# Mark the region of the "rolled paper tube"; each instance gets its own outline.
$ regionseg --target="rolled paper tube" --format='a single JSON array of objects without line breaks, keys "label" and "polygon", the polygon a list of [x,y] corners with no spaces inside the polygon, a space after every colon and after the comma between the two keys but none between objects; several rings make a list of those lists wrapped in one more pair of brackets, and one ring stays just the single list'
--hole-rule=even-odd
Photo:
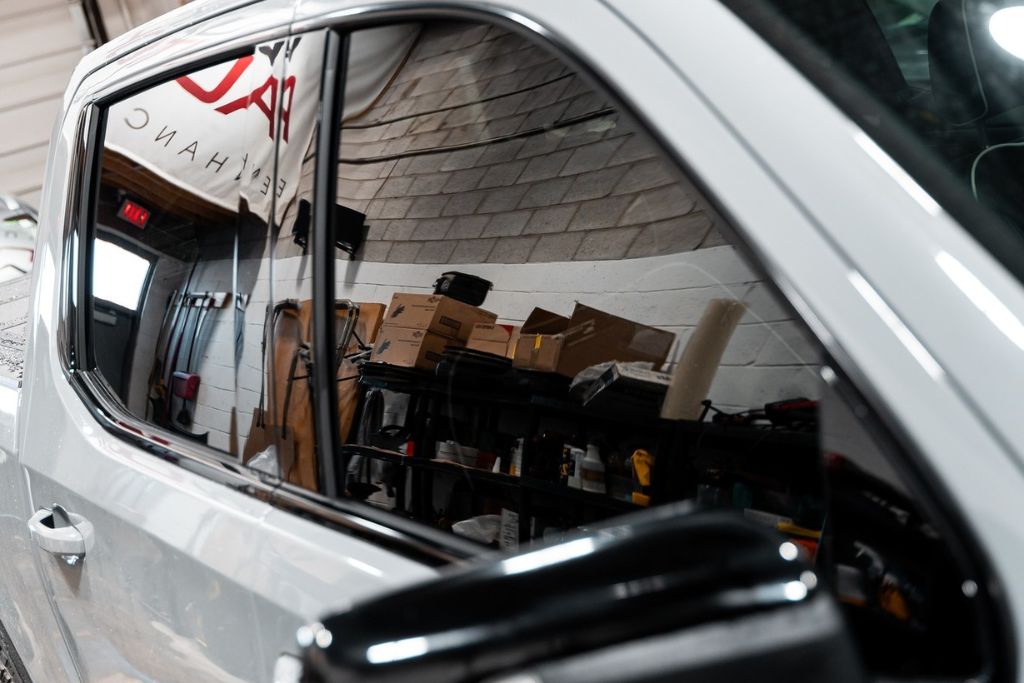
[{"label": "rolled paper tube", "polygon": [[711,299],[708,304],[675,369],[662,406],[661,418],[676,420],[684,419],[695,420],[700,416],[702,408],[701,403],[707,396],[725,350],[739,321],[747,308],[743,302],[733,299]]}]

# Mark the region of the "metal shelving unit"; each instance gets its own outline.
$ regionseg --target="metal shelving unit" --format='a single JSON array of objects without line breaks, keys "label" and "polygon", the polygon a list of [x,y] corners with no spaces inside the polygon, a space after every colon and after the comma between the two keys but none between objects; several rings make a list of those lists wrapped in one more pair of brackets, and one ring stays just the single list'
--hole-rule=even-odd
[{"label": "metal shelving unit", "polygon": [[591,410],[569,397],[567,383],[539,373],[509,368],[506,374],[494,377],[490,391],[478,377],[471,382],[453,381],[425,372],[376,364],[361,374],[360,385],[410,394],[409,437],[414,447],[412,456],[371,446],[350,444],[343,447],[343,458],[358,455],[396,464],[396,511],[429,523],[433,521],[432,487],[436,475],[465,478],[476,497],[498,496],[512,502],[518,510],[520,542],[530,541],[531,519],[539,513],[561,509],[568,517],[581,520],[614,516],[638,509],[631,501],[568,487],[538,476],[529,437],[523,455],[523,476],[515,476],[433,459],[434,445],[444,435],[439,426],[452,406],[475,415],[482,429],[496,430],[500,414],[514,412],[526,425],[525,436],[537,436],[545,419],[578,425],[583,433],[634,433],[646,435],[656,459],[652,503],[691,498],[697,493],[697,474],[692,465],[700,453],[712,453],[718,468],[769,480],[771,471],[817,471],[817,443],[816,434],[692,421],[668,421],[658,417]]}]

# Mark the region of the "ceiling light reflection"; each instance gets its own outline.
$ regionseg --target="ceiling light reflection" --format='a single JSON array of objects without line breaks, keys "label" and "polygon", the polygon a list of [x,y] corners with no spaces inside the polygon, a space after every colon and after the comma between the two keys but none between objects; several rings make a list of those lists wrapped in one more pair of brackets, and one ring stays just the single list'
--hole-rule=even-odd
[{"label": "ceiling light reflection", "polygon": [[883,321],[926,372],[935,380],[941,380],[944,376],[944,371],[935,359],[911,331],[899,318],[878,293],[857,271],[851,271],[848,275],[848,279],[862,297]]},{"label": "ceiling light reflection", "polygon": [[942,251],[935,256],[936,262],[948,277],[995,326],[1018,347],[1024,350],[1024,323],[989,289],[965,266],[949,253]]},{"label": "ceiling light reflection", "polygon": [[500,564],[507,576],[531,571],[588,555],[594,550],[594,541],[590,538],[582,538],[507,559]]},{"label": "ceiling light reflection", "polygon": [[998,10],[990,18],[988,27],[994,41],[1003,49],[1019,59],[1024,59],[1024,6],[1013,6]]},{"label": "ceiling light reflection", "polygon": [[382,664],[405,660],[426,654],[428,650],[428,640],[424,637],[414,637],[396,641],[391,641],[374,645],[368,648],[366,653],[367,661],[373,664]]},{"label": "ceiling light reflection", "polygon": [[802,581],[789,581],[784,586],[784,594],[787,600],[794,602],[800,601],[806,598],[808,594],[808,588]]}]

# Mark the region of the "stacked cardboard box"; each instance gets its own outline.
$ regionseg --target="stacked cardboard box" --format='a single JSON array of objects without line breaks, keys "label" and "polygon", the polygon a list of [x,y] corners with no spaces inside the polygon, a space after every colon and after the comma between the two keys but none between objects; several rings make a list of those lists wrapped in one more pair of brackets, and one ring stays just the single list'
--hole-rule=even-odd
[{"label": "stacked cardboard box", "polygon": [[371,360],[406,367],[434,370],[446,346],[465,346],[476,323],[493,324],[498,316],[482,309],[442,295],[398,293],[393,296],[375,345]]},{"label": "stacked cardboard box", "polygon": [[443,295],[398,293],[392,297],[370,360],[433,371],[447,346],[465,347],[510,358],[516,367],[561,374],[572,378],[584,368],[606,361],[648,361],[657,371],[664,365],[675,339],[674,333],[644,325],[577,303],[569,318],[536,307],[521,327],[497,324],[496,314]]}]

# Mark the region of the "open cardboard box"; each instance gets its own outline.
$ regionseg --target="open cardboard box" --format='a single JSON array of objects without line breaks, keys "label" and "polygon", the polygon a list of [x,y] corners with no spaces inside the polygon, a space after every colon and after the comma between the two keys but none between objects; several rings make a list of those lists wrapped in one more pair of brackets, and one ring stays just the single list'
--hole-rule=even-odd
[{"label": "open cardboard box", "polygon": [[523,324],[513,360],[515,367],[552,372],[571,377],[589,366],[608,361],[630,362],[645,361],[653,363],[655,370],[661,370],[676,338],[674,333],[641,324],[577,303],[570,319],[537,307]]},{"label": "open cardboard box", "polygon": [[520,327],[512,325],[492,323],[475,323],[466,343],[466,348],[489,353],[509,358],[514,358],[515,345],[519,335]]}]

